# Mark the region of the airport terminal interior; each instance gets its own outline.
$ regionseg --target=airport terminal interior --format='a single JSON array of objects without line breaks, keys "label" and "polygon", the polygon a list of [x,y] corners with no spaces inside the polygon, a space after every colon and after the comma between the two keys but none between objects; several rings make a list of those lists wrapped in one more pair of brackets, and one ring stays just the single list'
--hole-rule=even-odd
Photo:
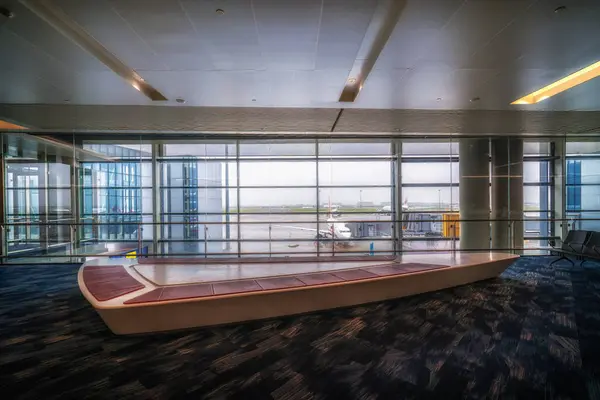
[{"label": "airport terminal interior", "polygon": [[429,399],[600,399],[600,25],[600,1],[589,0],[0,0],[0,386],[8,398]]}]

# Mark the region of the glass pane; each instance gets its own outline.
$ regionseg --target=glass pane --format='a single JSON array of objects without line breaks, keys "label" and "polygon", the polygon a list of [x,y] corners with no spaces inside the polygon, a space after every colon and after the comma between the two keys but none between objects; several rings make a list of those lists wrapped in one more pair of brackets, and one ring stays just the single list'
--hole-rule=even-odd
[{"label": "glass pane", "polygon": [[459,150],[458,142],[439,142],[421,141],[415,142],[407,141],[403,141],[402,146],[402,156],[449,156],[451,155],[458,156]]},{"label": "glass pane", "polygon": [[590,140],[591,141],[573,142],[566,142],[566,151],[567,155],[583,155],[596,154],[600,154],[600,141],[596,141]]},{"label": "glass pane", "polygon": [[355,156],[359,157],[378,156],[391,156],[391,146],[390,142],[369,143],[367,142],[354,143],[350,142],[339,142],[319,141],[319,157],[326,157]]},{"label": "glass pane", "polygon": [[402,187],[402,193],[408,211],[420,211],[424,210],[435,211],[459,211],[459,187]]},{"label": "glass pane", "polygon": [[420,184],[451,183],[459,183],[459,163],[455,162],[451,163],[447,162],[426,162],[412,163],[408,162],[406,163],[402,163],[402,167],[401,171],[403,184],[407,184],[416,183]]},{"label": "glass pane", "polygon": [[291,212],[303,212],[311,207],[316,207],[316,189],[312,188],[291,188],[281,189],[259,188],[242,188],[239,190],[240,200],[240,212],[246,213],[251,212],[282,213]]},{"label": "glass pane", "polygon": [[375,161],[355,162],[345,161],[331,162],[319,161],[319,185],[333,185],[337,186],[350,185],[356,186],[363,185],[391,185],[391,162],[387,161]]},{"label": "glass pane", "polygon": [[392,193],[392,188],[323,188],[319,189],[321,206],[321,211],[327,211],[330,207],[338,213],[351,212],[370,212],[381,211],[387,206],[386,210],[391,211]]},{"label": "glass pane", "polygon": [[530,156],[546,155],[550,155],[550,142],[529,142],[525,141],[523,145],[524,154],[525,156],[532,155]]},{"label": "glass pane", "polygon": [[289,162],[240,162],[240,186],[316,186],[316,162],[312,161],[291,161]]},{"label": "glass pane", "polygon": [[170,157],[174,158],[181,157],[208,158],[235,158],[235,145],[231,143],[177,143],[173,144],[169,143],[164,145],[164,157]]},{"label": "glass pane", "polygon": [[315,154],[316,145],[314,141],[276,141],[270,142],[266,141],[262,141],[258,143],[247,142],[241,141],[239,147],[240,157],[253,157],[266,158],[289,157],[303,157],[314,156]]},{"label": "glass pane", "polygon": [[581,174],[580,178],[582,184],[600,184],[600,159],[595,160],[581,160]]}]

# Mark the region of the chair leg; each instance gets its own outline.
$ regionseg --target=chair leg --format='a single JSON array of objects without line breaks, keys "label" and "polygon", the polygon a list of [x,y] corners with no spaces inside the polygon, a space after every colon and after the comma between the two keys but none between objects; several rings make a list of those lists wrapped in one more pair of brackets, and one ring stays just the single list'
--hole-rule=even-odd
[{"label": "chair leg", "polygon": [[564,259],[568,261],[573,266],[574,266],[574,262],[564,255],[561,255],[559,258],[551,262],[549,265],[552,265],[557,262]]}]

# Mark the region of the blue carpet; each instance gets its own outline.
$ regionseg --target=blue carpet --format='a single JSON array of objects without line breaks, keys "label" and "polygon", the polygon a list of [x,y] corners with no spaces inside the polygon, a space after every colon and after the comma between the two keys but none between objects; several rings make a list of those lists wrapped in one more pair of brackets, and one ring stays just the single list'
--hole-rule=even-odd
[{"label": "blue carpet", "polygon": [[231,326],[163,334],[131,336],[114,336],[80,294],[76,281],[77,265],[12,266],[0,268],[0,379],[2,398],[45,399],[61,398],[154,399],[182,398],[281,399],[391,399],[464,398],[589,399],[600,397],[600,264],[587,263],[582,267],[559,263],[549,267],[549,257],[523,257],[499,278],[429,294],[352,308]]}]

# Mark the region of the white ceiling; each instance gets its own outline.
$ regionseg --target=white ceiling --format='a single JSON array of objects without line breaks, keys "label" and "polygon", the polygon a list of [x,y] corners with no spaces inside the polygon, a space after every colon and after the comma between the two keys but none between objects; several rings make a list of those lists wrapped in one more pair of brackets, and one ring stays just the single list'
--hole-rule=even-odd
[{"label": "white ceiling", "polygon": [[[600,78],[532,106],[509,106],[510,102],[557,79],[600,59],[600,0],[408,0],[401,16],[355,103],[341,103],[337,101],[352,67],[378,2],[372,0],[46,0],[58,7],[111,52],[170,100],[159,106],[182,107],[173,100],[179,96],[186,100],[186,107],[277,107],[382,109],[600,111]],[[52,28],[17,0],[0,0],[0,4],[16,13],[13,19],[0,19],[0,104],[99,105],[149,105],[153,103],[94,57]],[[559,5],[567,5],[567,11],[560,13],[553,12]],[[219,8],[225,11],[222,16],[214,11]],[[479,96],[477,103],[468,101]]]}]

